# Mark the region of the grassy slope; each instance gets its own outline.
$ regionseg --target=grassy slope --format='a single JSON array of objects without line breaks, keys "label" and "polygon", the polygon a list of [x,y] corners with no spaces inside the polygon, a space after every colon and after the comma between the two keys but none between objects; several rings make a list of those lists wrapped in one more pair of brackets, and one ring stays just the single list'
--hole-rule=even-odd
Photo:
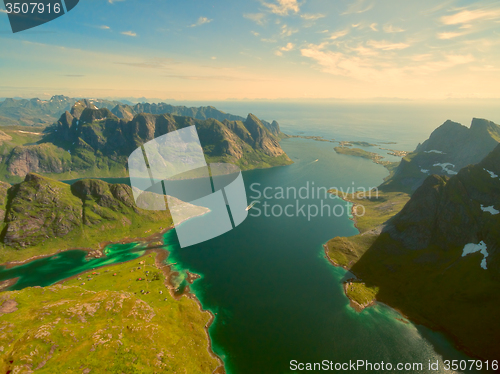
[{"label": "grassy slope", "polygon": [[354,301],[360,305],[365,306],[371,303],[375,299],[377,294],[379,291],[379,287],[370,287],[361,282],[353,282],[350,284],[345,284],[345,291],[348,298]]},{"label": "grassy slope", "polygon": [[[35,256],[55,253],[60,250],[75,248],[82,248],[99,249],[100,243],[109,242],[118,242],[127,238],[146,237],[159,232],[173,224],[169,211],[149,211],[138,209],[139,214],[129,207],[119,202],[119,210],[103,207],[95,207],[95,202],[91,200],[86,200],[83,213],[94,218],[92,225],[80,224],[66,235],[61,237],[50,236],[37,244],[21,249],[17,249],[1,244],[0,249],[0,263],[11,261],[21,261]],[[58,187],[58,193],[63,201],[67,201],[66,205],[75,207],[83,205],[82,201],[74,196],[71,192],[71,186],[52,180],[50,184]],[[27,201],[22,211],[36,212],[37,206]],[[43,211],[48,216],[58,213],[60,207],[53,206],[50,211]],[[3,222],[1,228],[2,232],[7,223]],[[93,211],[99,211],[98,215]]]},{"label": "grassy slope", "polygon": [[[74,279],[68,281],[62,286],[58,285],[42,288],[27,288],[21,291],[3,292],[0,297],[14,299],[18,304],[18,311],[0,316],[0,345],[3,350],[0,362],[0,371],[7,372],[27,365],[38,373],[151,373],[168,372],[211,373],[220,364],[207,350],[208,341],[205,326],[210,320],[208,313],[202,313],[194,300],[184,297],[175,301],[169,294],[163,274],[154,266],[154,257],[145,257],[133,261],[99,270],[99,275],[92,275],[89,282],[85,273],[82,277],[85,281]],[[135,281],[139,277],[149,279],[146,281]],[[147,290],[150,294],[141,294],[141,290]],[[157,273],[159,280],[152,280]],[[138,264],[145,260],[146,264]]]},{"label": "grassy slope", "polygon": [[338,153],[347,155],[360,157],[372,160],[383,158],[381,156],[376,153],[372,152],[369,152],[359,148],[343,147],[334,147],[334,150]]},{"label": "grassy slope", "polygon": [[347,201],[352,202],[355,206],[362,205],[365,209],[364,216],[362,207],[355,208],[354,220],[360,234],[349,237],[336,237],[330,240],[325,244],[327,253],[331,260],[343,267],[350,268],[367,250],[378,236],[377,228],[401,210],[402,208],[410,198],[409,194],[402,192],[392,192],[372,191],[371,197],[363,194],[345,195],[340,191],[336,190],[329,191]]}]

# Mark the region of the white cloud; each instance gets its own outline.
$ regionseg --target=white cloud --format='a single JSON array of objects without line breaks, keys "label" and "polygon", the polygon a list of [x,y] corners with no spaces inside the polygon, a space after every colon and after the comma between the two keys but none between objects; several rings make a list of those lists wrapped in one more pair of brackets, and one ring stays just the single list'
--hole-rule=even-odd
[{"label": "white cloud", "polygon": [[481,20],[490,20],[500,18],[500,9],[477,9],[475,10],[463,10],[459,12],[452,15],[446,16],[441,17],[441,22],[446,25],[452,25],[469,23],[469,22]]},{"label": "white cloud", "polygon": [[248,14],[243,14],[243,17],[253,21],[259,25],[264,25],[265,15],[264,13],[246,13]]},{"label": "white cloud", "polygon": [[448,54],[450,55],[445,55],[443,60],[433,61],[428,62],[422,65],[417,66],[413,68],[407,69],[415,73],[426,74],[440,71],[448,69],[456,66],[461,65],[467,64],[476,60],[471,54],[465,55],[456,55]]},{"label": "white cloud", "polygon": [[298,13],[300,10],[299,4],[298,4],[297,0],[277,0],[277,4],[273,3],[269,3],[263,2],[262,4],[268,8],[272,13],[280,15],[288,15],[289,12]]},{"label": "white cloud", "polygon": [[117,2],[121,2],[125,0],[108,0],[109,5],[110,4],[113,4]]},{"label": "white cloud", "polygon": [[0,9],[0,13],[7,13],[7,11],[3,9]]},{"label": "white cloud", "polygon": [[379,55],[379,51],[369,48],[367,48],[363,46],[359,46],[352,48],[350,48],[350,50],[356,52],[358,55],[363,56],[375,56]]},{"label": "white cloud", "polygon": [[293,43],[289,42],[286,46],[280,48],[281,51],[292,51],[290,50],[294,49],[295,45]]},{"label": "white cloud", "polygon": [[369,27],[374,31],[378,31],[377,27],[376,29],[377,23],[371,23]]},{"label": "white cloud", "polygon": [[383,31],[387,33],[395,33],[404,32],[405,30],[401,28],[389,24],[385,24],[383,27]]},{"label": "white cloud", "polygon": [[392,50],[398,50],[408,48],[410,45],[406,43],[394,43],[387,41],[377,41],[371,40],[367,42],[367,46],[368,45],[374,48],[383,50],[387,51]]},{"label": "white cloud", "polygon": [[296,47],[295,46],[294,44],[289,42],[284,46],[280,48],[273,53],[278,56],[282,56],[283,54],[283,52],[287,52],[292,50]]},{"label": "white cloud", "polygon": [[455,38],[466,34],[462,32],[441,32],[443,33],[438,33],[437,36],[439,39],[443,39],[445,40]]},{"label": "white cloud", "polygon": [[133,37],[135,37],[138,35],[135,32],[131,31],[123,31],[125,32],[121,32],[121,34]]},{"label": "white cloud", "polygon": [[281,35],[287,37],[292,35],[293,34],[298,32],[299,31],[298,29],[290,28],[285,24],[281,26]]},{"label": "white cloud", "polygon": [[260,36],[261,35],[257,32],[253,31],[251,31],[252,35],[256,36]]},{"label": "white cloud", "polygon": [[213,21],[212,19],[208,19],[207,17],[199,17],[199,18],[196,23],[195,23],[189,26],[192,27],[201,26],[201,25],[209,23]]},{"label": "white cloud", "polygon": [[271,43],[275,43],[278,41],[274,39],[262,38],[261,39],[262,42]]},{"label": "white cloud", "polygon": [[348,8],[342,15],[352,14],[355,13],[360,14],[358,13],[363,13],[373,8],[374,4],[375,3],[364,0],[358,0],[351,4]]},{"label": "white cloud", "polygon": [[107,30],[111,28],[110,27],[106,25],[103,25],[99,27],[99,28]]},{"label": "white cloud", "polygon": [[330,39],[334,40],[344,36],[348,34],[349,31],[346,29],[344,30],[342,30],[334,32],[330,37]]},{"label": "white cloud", "polygon": [[317,47],[319,46],[312,45],[307,48],[301,49],[302,56],[311,58],[317,62],[321,67],[323,72],[335,75],[351,77],[365,81],[374,81],[381,80],[383,76],[391,75],[399,73],[396,69],[376,69],[372,59],[361,58],[354,56],[350,56],[340,52],[324,51]]},{"label": "white cloud", "polygon": [[419,62],[417,61],[422,61],[430,59],[433,56],[430,54],[417,54],[419,55],[414,55],[409,58],[413,61]]},{"label": "white cloud", "polygon": [[322,18],[326,17],[325,16],[324,14],[319,14],[321,13],[315,14],[309,14],[305,13],[307,14],[302,14],[300,17],[306,20],[310,20],[313,21]]}]

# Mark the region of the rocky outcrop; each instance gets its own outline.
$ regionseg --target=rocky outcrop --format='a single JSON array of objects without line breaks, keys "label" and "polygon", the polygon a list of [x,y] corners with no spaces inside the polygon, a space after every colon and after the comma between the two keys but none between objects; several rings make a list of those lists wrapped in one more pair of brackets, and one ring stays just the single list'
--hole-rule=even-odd
[{"label": "rocky outcrop", "polygon": [[[215,119],[221,122],[230,121],[232,122],[237,121],[245,122],[245,118],[227,113],[219,110],[212,106],[197,107],[174,106],[164,103],[153,104],[145,103],[139,103],[133,106],[127,105],[118,105],[111,110],[113,114],[120,118],[128,121],[132,119],[135,115],[143,113],[152,114],[170,114],[178,116],[186,116],[191,118],[204,120],[209,119]],[[272,135],[279,137],[287,137],[281,131],[277,121],[272,121],[272,123],[262,120],[260,120],[262,125],[269,130]]]},{"label": "rocky outcrop", "polygon": [[14,176],[24,177],[31,172],[52,174],[53,173],[61,173],[65,171],[70,167],[71,161],[70,154],[61,148],[49,143],[43,143],[45,144],[22,146],[15,147],[11,152],[6,159],[7,171]]}]

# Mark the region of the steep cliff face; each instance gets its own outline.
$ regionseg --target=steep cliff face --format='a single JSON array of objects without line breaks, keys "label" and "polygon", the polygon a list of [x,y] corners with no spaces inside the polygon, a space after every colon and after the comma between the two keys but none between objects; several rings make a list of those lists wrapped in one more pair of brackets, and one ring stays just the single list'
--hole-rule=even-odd
[{"label": "steep cliff face", "polygon": [[352,268],[353,272],[368,282],[380,286],[381,291],[377,298],[396,307],[417,320],[446,331],[463,347],[474,356],[492,359],[500,354],[500,325],[497,320],[500,302],[500,145],[497,145],[480,163],[464,167],[453,177],[431,175],[424,181],[401,211],[388,221],[381,235]]},{"label": "steep cliff face", "polygon": [[[164,103],[153,104],[145,103],[140,103],[133,106],[127,105],[118,105],[111,110],[114,115],[121,119],[128,121],[132,119],[136,115],[141,113],[152,114],[170,114],[178,116],[185,116],[200,120],[215,119],[221,122],[228,121],[239,121],[244,122],[245,118],[227,113],[219,110],[212,106],[197,107],[174,106]],[[281,131],[277,121],[272,121],[272,123],[262,120],[260,120],[261,124],[266,128],[274,135],[278,137],[287,137]]]},{"label": "steep cliff face", "polygon": [[490,121],[474,118],[469,128],[449,120],[435,130],[426,141],[418,145],[414,152],[407,155],[396,169],[393,176],[380,187],[386,190],[396,190],[413,192],[420,186],[427,176],[433,174],[451,176],[456,175],[459,170],[468,165],[478,163],[491,152],[500,141],[500,126]]},{"label": "steep cliff face", "polygon": [[[475,165],[470,165],[460,170],[457,175],[450,178],[436,175],[429,176],[413,195],[409,202],[405,206],[390,222],[387,229],[391,237],[401,241],[407,249],[423,249],[434,243],[438,242],[442,248],[451,248],[473,242],[488,241],[496,254],[496,248],[500,243],[500,236],[497,232],[500,225],[500,216],[494,212],[500,208],[500,179],[494,175],[500,175],[500,144],[495,149],[482,161]],[[496,261],[494,254],[487,261]]]},{"label": "steep cliff face", "polygon": [[5,159],[5,163],[7,167],[7,171],[13,176],[24,177],[30,172],[43,173],[61,173],[67,170],[71,167],[71,157],[69,153],[63,149],[48,143],[45,144],[22,146],[15,147]]},{"label": "steep cliff face", "polygon": [[7,172],[6,178],[14,182],[31,172],[35,172],[52,176],[62,174],[61,178],[70,179],[85,176],[126,176],[127,157],[139,146],[157,137],[187,126],[196,126],[204,152],[210,162],[228,162],[237,164],[243,169],[248,169],[290,164],[291,161],[279,145],[279,138],[271,133],[257,117],[251,115],[244,121],[231,121],[226,119],[222,122],[215,119],[198,120],[191,117],[185,117],[167,114],[158,115],[145,113],[137,114],[129,121],[121,120],[106,108],[97,109],[91,101],[81,100],[75,104],[70,112],[66,111],[60,118],[55,127],[41,140],[41,144],[15,147],[2,161]]}]

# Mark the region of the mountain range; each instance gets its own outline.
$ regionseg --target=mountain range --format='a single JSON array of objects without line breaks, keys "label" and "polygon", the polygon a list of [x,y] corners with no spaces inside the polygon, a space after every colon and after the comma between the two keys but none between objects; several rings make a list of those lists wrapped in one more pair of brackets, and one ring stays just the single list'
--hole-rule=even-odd
[{"label": "mountain range", "polygon": [[16,145],[12,149],[4,148],[0,167],[0,173],[4,180],[11,182],[19,182],[27,174],[31,172],[39,173],[59,179],[70,179],[86,177],[128,177],[126,166],[128,157],[133,150],[156,137],[187,126],[195,125],[206,157],[208,162],[227,162],[239,165],[241,169],[261,168],[293,163],[279,146],[280,132],[278,122],[273,122],[274,133],[265,126],[263,122],[250,113],[244,121],[238,120],[199,119],[168,114],[153,114],[145,113],[135,114],[131,121],[119,118],[106,108],[99,109],[91,100],[80,100],[73,105],[71,110],[63,113],[57,123],[45,130],[42,138],[34,144]]},{"label": "mountain range", "polygon": [[385,190],[413,192],[420,186],[427,176],[432,174],[452,176],[456,174],[462,167],[480,162],[500,141],[500,126],[490,121],[483,119],[473,118],[470,128],[449,120],[445,122],[435,130],[426,141],[418,145],[415,150],[404,157],[394,172],[393,176],[380,187]]},{"label": "mountain range", "polygon": [[[0,126],[10,125],[37,126],[47,126],[53,124],[60,116],[65,111],[70,109],[78,99],[72,98],[62,95],[56,95],[48,100],[41,100],[37,98],[29,99],[16,99],[8,98],[0,102]],[[91,99],[92,104],[99,108],[103,107],[112,108],[122,103],[119,102],[101,99]]]},{"label": "mountain range", "polygon": [[[56,95],[48,100],[41,100],[37,98],[29,99],[20,99],[7,98],[0,102],[0,126],[11,126],[15,125],[32,126],[47,126],[53,124],[66,111],[70,111],[73,106],[79,102],[92,109],[99,109],[106,108],[119,118],[128,121],[132,120],[135,115],[143,113],[154,114],[169,114],[181,116],[186,116],[203,120],[211,118],[220,121],[228,120],[231,121],[244,121],[245,118],[220,111],[212,106],[198,107],[175,106],[164,103],[150,103],[144,102],[131,105],[125,101],[119,101],[103,99],[82,99],[72,98],[62,95]],[[261,123],[276,136],[287,137],[280,131],[278,123],[274,121],[270,123],[261,119]]]}]

